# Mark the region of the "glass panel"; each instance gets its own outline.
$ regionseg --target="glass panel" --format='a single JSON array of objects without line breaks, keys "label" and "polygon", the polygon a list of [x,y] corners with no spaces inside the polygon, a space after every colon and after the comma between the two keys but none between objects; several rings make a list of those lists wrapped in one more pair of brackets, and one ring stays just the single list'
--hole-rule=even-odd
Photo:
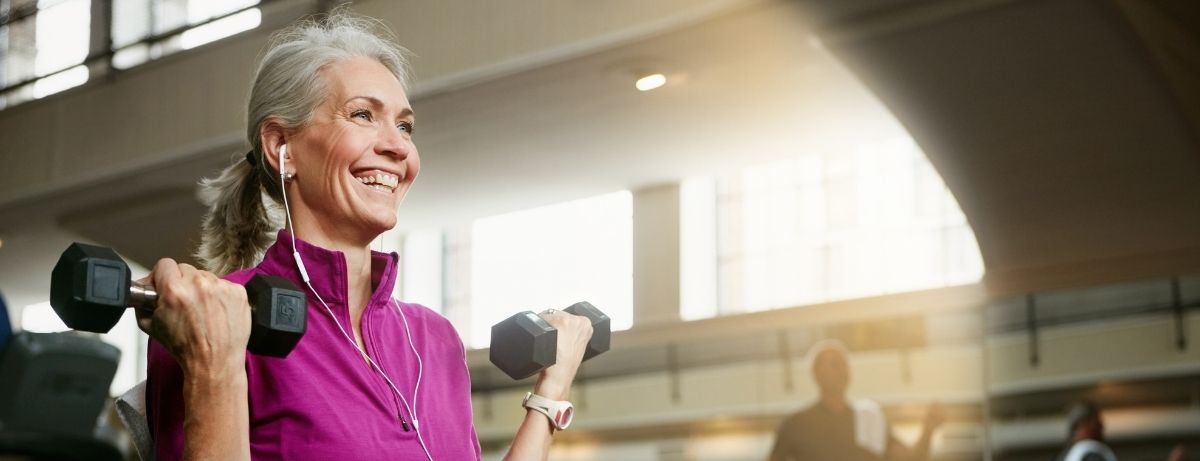
[{"label": "glass panel", "polygon": [[184,32],[181,36],[180,43],[183,49],[189,49],[227,37],[243,31],[250,30],[258,26],[261,20],[261,12],[257,9],[250,9],[210,23],[199,26]]},{"label": "glass panel", "polygon": [[114,11],[113,30],[113,45],[116,52],[113,58],[114,67],[125,69],[181,50],[194,48],[257,27],[261,21],[261,10],[251,9],[205,24],[184,30],[177,35],[163,38],[152,44],[137,43],[151,36],[182,30],[185,26],[199,24],[217,17],[258,4],[258,0],[215,0],[211,1],[167,0],[115,0],[113,6]]},{"label": "glass panel", "polygon": [[120,49],[139,41],[151,34],[151,0],[113,0],[112,23],[112,41],[114,49]]},{"label": "glass panel", "polygon": [[[716,178],[715,226],[717,243],[718,307],[689,312],[684,318],[770,309],[975,282],[982,276],[983,267],[974,237],[953,197],[915,144],[907,136],[867,143],[845,152],[801,155],[785,160],[745,168],[738,174]],[[702,223],[683,226],[682,243],[706,232]],[[682,188],[684,204],[697,200],[694,189]]]},{"label": "glass panel", "polygon": [[400,299],[421,304],[441,313],[443,309],[443,256],[445,251],[442,232],[438,230],[421,230],[407,233],[404,238],[402,261],[402,283],[398,284],[400,290]]},{"label": "glass panel", "polygon": [[701,177],[686,180],[681,184],[680,225],[682,230],[680,238],[680,281],[681,319],[688,320],[711,317],[717,314],[718,300],[718,279],[716,193],[716,184],[712,177]]},{"label": "glass panel", "polygon": [[152,3],[151,13],[153,16],[153,33],[160,34],[179,28],[188,24],[188,0],[157,0]]},{"label": "glass panel", "polygon": [[4,84],[9,85],[35,77],[35,63],[37,52],[36,42],[37,21],[33,18],[27,18],[8,25],[7,30],[7,49],[4,63],[6,80]]},{"label": "glass panel", "polygon": [[145,62],[150,59],[150,51],[151,47],[145,44],[135,44],[119,50],[114,53],[112,60],[112,65],[119,69],[127,69]]},{"label": "glass panel", "polygon": [[196,24],[221,15],[258,4],[259,0],[208,0],[206,1],[194,1],[186,2],[187,16],[188,24]]},{"label": "glass panel", "polygon": [[477,220],[472,228],[471,269],[471,296],[472,320],[468,343],[473,347],[486,347],[490,339],[490,327],[495,323],[522,310],[562,309],[578,301],[589,301],[609,315],[614,330],[627,329],[632,325],[632,195],[626,191]]},{"label": "glass panel", "polygon": [[56,73],[38,80],[33,84],[33,93],[35,98],[40,98],[81,85],[87,82],[89,76],[89,72],[87,67],[83,65],[79,65],[62,72]]},{"label": "glass panel", "polygon": [[45,75],[83,62],[87,55],[90,30],[90,0],[66,0],[45,9],[40,10],[36,18],[37,25],[35,70],[38,75]]}]

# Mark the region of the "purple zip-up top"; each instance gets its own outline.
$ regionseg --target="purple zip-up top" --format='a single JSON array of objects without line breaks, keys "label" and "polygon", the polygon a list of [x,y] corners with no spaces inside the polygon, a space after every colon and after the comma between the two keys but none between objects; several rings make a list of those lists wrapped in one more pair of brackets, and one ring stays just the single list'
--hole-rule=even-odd
[{"label": "purple zip-up top", "polygon": [[[229,274],[225,279],[243,284],[258,273],[284,277],[305,290],[308,297],[307,332],[286,359],[247,355],[250,448],[253,459],[350,460],[426,460],[414,431],[403,429],[401,416],[411,428],[413,417],[378,372],[369,366],[302,281],[291,254],[291,236],[282,230],[257,267]],[[391,297],[397,274],[397,254],[372,253],[372,293],[361,319],[362,335],[368,354],[382,367],[418,415],[421,436],[435,461],[480,460],[480,448],[472,418],[470,383],[462,341],[448,320],[424,306],[400,302]],[[165,347],[151,339],[148,346],[147,415],[158,461],[181,459],[184,443],[181,369]],[[350,333],[345,255],[296,240],[296,246],[302,256],[312,284],[345,329]],[[418,369],[400,311],[408,320],[413,342],[424,364],[419,393],[414,400]]]}]

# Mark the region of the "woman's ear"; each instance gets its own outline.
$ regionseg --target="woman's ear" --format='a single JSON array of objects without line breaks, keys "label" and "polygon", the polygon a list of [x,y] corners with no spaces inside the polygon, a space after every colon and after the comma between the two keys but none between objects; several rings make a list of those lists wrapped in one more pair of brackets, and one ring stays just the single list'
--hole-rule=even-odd
[{"label": "woman's ear", "polygon": [[267,119],[262,124],[260,128],[260,137],[262,150],[267,163],[277,175],[280,170],[279,157],[281,153],[281,147],[286,144],[286,132],[280,124],[272,119]]}]

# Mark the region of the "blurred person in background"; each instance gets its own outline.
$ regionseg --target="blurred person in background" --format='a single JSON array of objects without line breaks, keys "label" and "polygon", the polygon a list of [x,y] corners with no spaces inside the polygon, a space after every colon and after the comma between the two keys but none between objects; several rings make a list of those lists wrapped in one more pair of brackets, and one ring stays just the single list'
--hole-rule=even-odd
[{"label": "blurred person in background", "polygon": [[779,427],[769,460],[774,461],[802,460],[837,461],[894,460],[929,460],[932,437],[937,428],[945,422],[945,412],[939,403],[932,405],[925,417],[921,434],[915,445],[907,446],[895,437],[880,405],[873,401],[864,399],[848,400],[846,394],[850,379],[847,348],[836,340],[824,340],[813,346],[808,353],[808,361],[811,373],[819,389],[819,396],[816,402],[786,419]]},{"label": "blurred person in background", "polygon": [[1060,461],[1116,461],[1116,456],[1104,442],[1104,427],[1099,408],[1093,403],[1089,401],[1078,401],[1070,407],[1067,414],[1068,430],[1068,446],[1055,460]]},{"label": "blurred person in background", "polygon": [[[1068,431],[1068,441],[1067,448],[1057,457],[1055,461],[1116,461],[1117,458],[1112,450],[1105,443],[1103,419],[1099,407],[1091,401],[1083,400],[1072,404],[1067,413]],[[1183,445],[1177,445],[1167,457],[1167,461],[1182,461],[1186,459],[1186,453]]]}]

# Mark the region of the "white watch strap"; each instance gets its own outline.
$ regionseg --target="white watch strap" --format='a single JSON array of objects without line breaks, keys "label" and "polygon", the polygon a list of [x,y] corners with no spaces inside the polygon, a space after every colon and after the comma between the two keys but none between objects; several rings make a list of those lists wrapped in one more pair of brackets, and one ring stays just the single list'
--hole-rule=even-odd
[{"label": "white watch strap", "polygon": [[571,424],[573,417],[573,405],[568,401],[560,401],[554,400],[531,393],[527,393],[522,405],[526,408],[541,413],[547,417],[555,428],[559,430],[565,430]]}]

